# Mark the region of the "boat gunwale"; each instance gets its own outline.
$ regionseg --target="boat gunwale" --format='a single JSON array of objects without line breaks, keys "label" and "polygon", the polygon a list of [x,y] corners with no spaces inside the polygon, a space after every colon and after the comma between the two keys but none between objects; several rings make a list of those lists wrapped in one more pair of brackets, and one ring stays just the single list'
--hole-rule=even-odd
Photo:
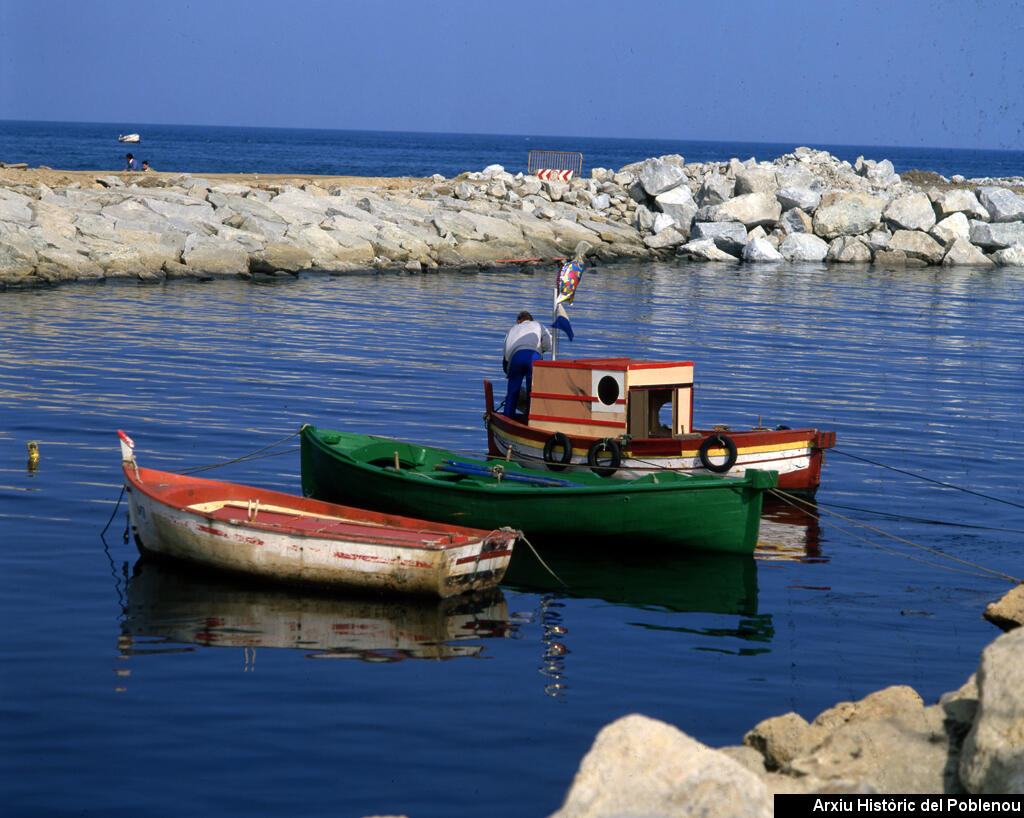
[{"label": "boat gunwale", "polygon": [[[606,481],[599,483],[588,482],[575,485],[538,485],[500,480],[496,477],[468,475],[457,478],[441,478],[430,472],[379,465],[353,457],[349,452],[337,449],[320,437],[320,433],[365,438],[374,442],[403,445],[457,456],[473,465],[485,468],[506,467],[513,474],[535,473],[538,478],[559,478],[555,475],[496,458],[482,460],[478,457],[462,456],[448,450],[375,436],[326,430],[308,425],[302,429],[303,437],[332,458],[343,458],[354,466],[389,478],[418,483],[429,480],[432,486],[450,491],[465,492],[493,495],[498,489],[521,496],[533,494],[545,497],[556,495],[622,495],[635,492],[646,493],[677,491],[684,487],[692,491],[759,490],[777,485],[778,475],[774,470],[749,469],[743,477],[727,477],[715,475],[693,475],[670,471],[627,480],[606,479],[594,474],[589,466],[580,466],[577,471],[586,475],[586,479]],[[772,481],[770,486],[760,486],[766,480]],[[661,483],[655,480],[671,475]]]},{"label": "boat gunwale", "polygon": [[[456,551],[460,549],[518,536],[517,531],[497,529],[486,529],[422,520],[404,516],[360,509],[303,497],[293,498],[289,495],[274,490],[187,476],[145,467],[138,467],[129,462],[123,462],[122,467],[131,489],[137,489],[154,503],[166,508],[225,527],[254,529],[307,541],[324,540],[380,546],[428,552]],[[213,490],[217,487],[238,488],[280,500],[299,499],[308,504],[332,507],[336,509],[357,510],[382,521],[376,522],[333,518],[349,525],[366,528],[368,533],[357,536],[327,531],[309,531],[258,520],[238,521],[215,516],[203,510],[193,508],[177,499],[162,497],[158,487],[147,484],[140,473],[155,476],[179,478],[171,481],[175,489],[183,491],[191,487]],[[404,531],[413,537],[420,536],[420,541],[406,541],[380,536],[380,532],[389,528]],[[387,519],[418,523],[417,527],[386,522]],[[449,540],[437,542],[427,542],[428,537]],[[504,543],[501,548],[507,549],[510,544]],[[311,517],[321,516],[314,512]],[[422,527],[425,522],[431,527]]]}]

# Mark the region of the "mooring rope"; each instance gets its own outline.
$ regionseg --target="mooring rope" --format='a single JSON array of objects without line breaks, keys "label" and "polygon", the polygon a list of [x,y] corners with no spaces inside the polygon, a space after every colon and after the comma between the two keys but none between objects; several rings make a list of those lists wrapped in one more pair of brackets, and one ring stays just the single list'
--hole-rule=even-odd
[{"label": "mooring rope", "polygon": [[829,451],[890,470],[928,482],[977,496],[986,499],[1024,509],[1024,504],[1022,504],[974,491],[957,485],[927,477],[927,476],[894,467],[854,454],[833,448]]},{"label": "mooring rope", "polygon": [[529,541],[524,534],[520,533],[520,538],[529,548],[543,568],[561,585],[563,589],[568,589],[568,584],[563,581],[545,562],[534,547]]},{"label": "mooring rope", "polygon": [[126,487],[122,484],[121,492],[114,509],[108,521],[100,535],[102,539],[116,515],[122,499],[124,495]]},{"label": "mooring rope", "polygon": [[1021,584],[1024,580],[970,561],[959,558],[906,539],[844,516],[812,502],[777,489],[769,489],[771,494],[793,507],[803,511],[815,519],[821,520],[820,515],[813,513],[810,509],[821,510],[844,521],[934,555],[969,567],[974,570],[968,571],[918,558],[913,556],[884,546],[841,528],[836,528],[852,537],[889,553],[931,566],[974,576],[989,577],[993,576],[1010,581],[1015,584]]},{"label": "mooring rope", "polygon": [[872,514],[894,520],[903,520],[926,524],[963,528],[975,530],[1020,534],[1024,534],[1024,529],[1019,529],[984,525],[920,517],[875,509],[846,505],[830,502],[826,504],[831,508],[835,508]]},{"label": "mooring rope", "polygon": [[276,442],[239,457],[209,465],[193,467],[188,469],[180,470],[184,474],[192,474],[241,462],[292,453],[300,449],[294,448],[268,454],[260,454],[266,451],[282,444],[293,438],[298,436],[302,430],[289,435]]}]

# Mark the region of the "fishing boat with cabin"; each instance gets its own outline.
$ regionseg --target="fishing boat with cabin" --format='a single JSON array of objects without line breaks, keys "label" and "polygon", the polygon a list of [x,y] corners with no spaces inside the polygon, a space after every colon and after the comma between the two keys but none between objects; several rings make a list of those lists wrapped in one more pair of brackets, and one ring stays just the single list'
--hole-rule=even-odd
[{"label": "fishing boat with cabin", "polygon": [[603,475],[630,480],[656,470],[741,477],[751,468],[778,471],[780,489],[812,497],[819,486],[825,451],[835,445],[835,433],[812,428],[790,429],[784,426],[732,429],[724,425],[700,430],[693,425],[693,361],[640,361],[624,358],[535,361],[528,414],[511,417],[495,406],[492,382],[485,380],[485,417],[489,453],[529,466],[542,466],[556,472],[578,467],[598,469]]},{"label": "fishing boat with cabin", "polygon": [[527,413],[519,412],[520,407],[496,406],[492,382],[485,380],[485,418],[489,453],[528,466],[544,467],[555,472],[589,467],[608,477],[630,480],[649,473],[666,471],[741,477],[751,468],[778,472],[780,490],[812,497],[818,489],[826,451],[835,445],[836,433],[812,428],[792,429],[784,425],[735,429],[721,424],[699,429],[694,422],[694,363],[688,360],[650,361],[627,358],[558,359],[558,331],[574,336],[564,306],[571,304],[583,273],[582,254],[578,247],[576,258],[561,267],[555,285],[552,359],[534,361]]},{"label": "fishing boat with cabin", "polygon": [[609,480],[587,469],[556,477],[546,470],[525,468],[501,459],[483,459],[447,450],[382,437],[323,429],[308,424],[301,428],[301,469],[303,494],[334,503],[343,501],[383,512],[482,528],[511,526],[522,531],[529,540],[586,553],[599,546],[670,551],[693,549],[751,554],[756,545],[764,493],[776,485],[777,474],[749,468],[743,478],[722,478],[715,475],[691,475],[674,472],[650,473],[631,480]]},{"label": "fishing boat with cabin", "polygon": [[274,491],[140,467],[135,460],[133,441],[119,430],[131,527],[140,553],[175,559],[205,568],[241,574],[270,581],[444,597],[497,586],[505,574],[519,532],[504,526],[482,531],[458,524],[431,522],[330,503]]}]

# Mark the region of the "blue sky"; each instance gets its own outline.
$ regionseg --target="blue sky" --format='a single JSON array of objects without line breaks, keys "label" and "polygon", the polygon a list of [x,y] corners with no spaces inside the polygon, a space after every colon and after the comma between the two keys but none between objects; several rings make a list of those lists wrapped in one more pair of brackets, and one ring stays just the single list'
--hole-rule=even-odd
[{"label": "blue sky", "polygon": [[1024,149],[1024,3],[1018,0],[847,2],[714,2],[522,0],[518,2],[291,0],[162,0],[0,0],[0,119],[262,126],[845,144]]}]

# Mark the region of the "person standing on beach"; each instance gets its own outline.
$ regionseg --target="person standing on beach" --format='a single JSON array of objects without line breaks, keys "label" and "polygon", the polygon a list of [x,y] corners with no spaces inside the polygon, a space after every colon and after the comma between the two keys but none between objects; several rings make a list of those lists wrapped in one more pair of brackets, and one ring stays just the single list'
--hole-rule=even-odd
[{"label": "person standing on beach", "polygon": [[140,170],[139,162],[134,157],[132,153],[126,153],[126,165],[124,169],[125,172],[131,171],[136,172]]},{"label": "person standing on beach", "polygon": [[529,415],[529,394],[532,387],[532,373],[534,361],[539,360],[544,352],[552,348],[552,339],[550,331],[526,311],[521,311],[517,317],[516,323],[507,333],[504,344],[503,366],[508,379],[504,410],[505,415],[514,419],[524,378],[526,382],[526,414]]}]

